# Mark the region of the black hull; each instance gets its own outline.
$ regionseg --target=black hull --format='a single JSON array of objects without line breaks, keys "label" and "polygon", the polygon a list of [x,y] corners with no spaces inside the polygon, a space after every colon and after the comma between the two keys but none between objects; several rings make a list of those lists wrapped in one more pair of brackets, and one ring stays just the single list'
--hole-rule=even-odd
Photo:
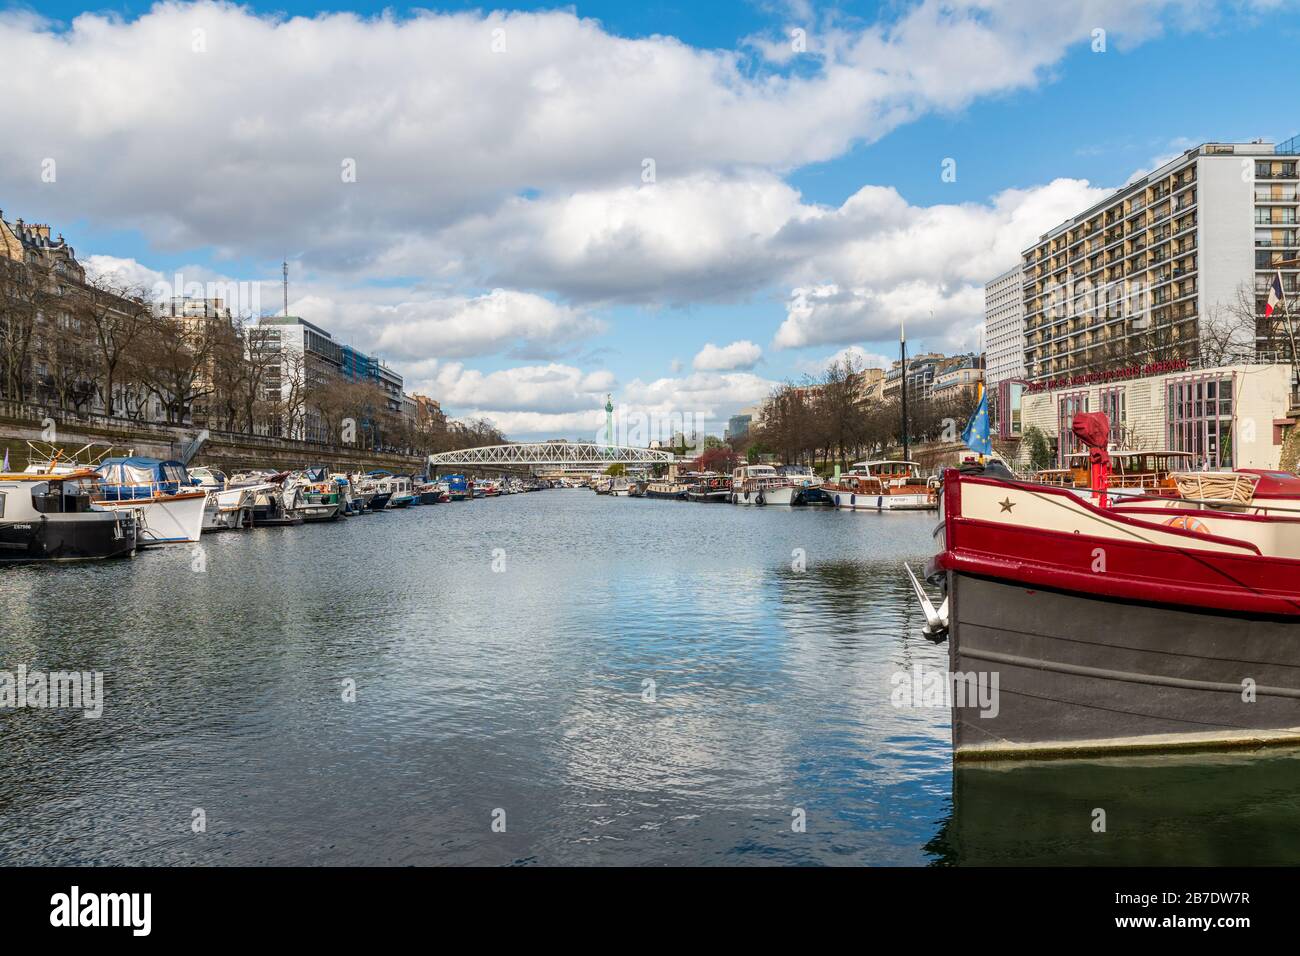
[{"label": "black hull", "polygon": [[372,498],[367,507],[372,512],[382,512],[386,507],[391,497],[391,493],[386,494],[377,494]]},{"label": "black hull", "polygon": [[792,500],[792,505],[822,505],[833,506],[834,502],[830,495],[820,488],[798,490]]},{"label": "black hull", "polygon": [[253,510],[252,527],[284,527],[301,525],[305,520],[300,516],[287,514],[283,509],[276,506],[255,506]]},{"label": "black hull", "polygon": [[731,492],[727,490],[704,493],[688,493],[688,499],[695,502],[706,503],[721,503],[725,504],[730,502]]},{"label": "black hull", "polygon": [[46,515],[37,520],[0,523],[0,563],[65,562],[102,560],[130,555],[136,550],[137,542],[133,522],[130,518],[111,512],[85,512],[87,513]]},{"label": "black hull", "polygon": [[1300,623],[1288,620],[1122,602],[1091,595],[1037,589],[949,571],[950,669],[955,674],[997,677],[997,714],[983,717],[979,706],[953,707],[953,747],[957,759],[1134,752],[1300,743]]},{"label": "black hull", "polygon": [[647,490],[643,496],[647,498],[666,500],[685,500],[686,496],[686,492],[673,493],[657,492]]}]

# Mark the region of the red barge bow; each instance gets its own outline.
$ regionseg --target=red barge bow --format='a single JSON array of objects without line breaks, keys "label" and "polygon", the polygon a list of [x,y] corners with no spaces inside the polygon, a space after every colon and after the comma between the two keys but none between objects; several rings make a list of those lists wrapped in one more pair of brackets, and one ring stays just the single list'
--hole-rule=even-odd
[{"label": "red barge bow", "polygon": [[[1292,510],[1221,509],[1190,502],[1113,500],[1105,494],[1105,451],[1094,448],[1094,493],[951,471],[944,476],[937,553],[926,573],[947,587],[950,665],[955,685],[979,680],[998,689],[997,707],[953,706],[953,742],[956,759],[968,759],[1300,743],[1300,500],[1289,503]],[[1075,432],[1089,423],[1079,414]]]}]

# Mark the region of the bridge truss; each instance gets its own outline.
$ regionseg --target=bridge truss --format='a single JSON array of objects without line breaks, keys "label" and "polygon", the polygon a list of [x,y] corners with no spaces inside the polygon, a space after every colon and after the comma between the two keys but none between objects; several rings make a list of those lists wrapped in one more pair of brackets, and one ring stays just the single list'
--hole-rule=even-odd
[{"label": "bridge truss", "polygon": [[672,451],[624,446],[609,446],[593,443],[559,442],[542,442],[480,447],[430,455],[428,461],[430,469],[461,467],[488,469],[494,468],[529,468],[536,471],[572,468],[595,469],[617,464],[645,466],[671,464],[677,460]]}]

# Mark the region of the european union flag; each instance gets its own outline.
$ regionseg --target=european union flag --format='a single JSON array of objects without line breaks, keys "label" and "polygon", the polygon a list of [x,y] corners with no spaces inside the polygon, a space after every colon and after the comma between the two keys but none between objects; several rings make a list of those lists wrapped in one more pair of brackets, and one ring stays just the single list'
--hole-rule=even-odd
[{"label": "european union flag", "polygon": [[981,384],[979,402],[967,424],[962,434],[963,442],[972,450],[987,457],[992,454],[990,439],[987,393]]}]

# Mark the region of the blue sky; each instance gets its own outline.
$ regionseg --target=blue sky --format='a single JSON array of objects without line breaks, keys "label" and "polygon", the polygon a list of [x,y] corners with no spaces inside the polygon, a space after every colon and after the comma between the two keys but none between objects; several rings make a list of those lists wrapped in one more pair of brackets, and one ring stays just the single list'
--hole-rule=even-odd
[{"label": "blue sky", "polygon": [[[1102,0],[1046,10],[1040,2],[947,13],[903,3],[830,5],[776,2],[512,4],[546,14],[529,24],[486,16],[473,4],[431,4],[430,42],[393,47],[391,77],[376,30],[317,14],[350,11],[365,19],[388,7],[398,28],[411,21],[402,5],[255,3],[241,9],[179,6],[164,16],[140,3],[83,6],[58,0],[40,5],[44,23],[9,19],[9,64],[58,75],[67,101],[26,117],[12,101],[0,107],[5,127],[33,130],[24,149],[0,146],[0,207],[8,220],[50,221],[86,256],[158,273],[273,280],[281,255],[293,260],[295,311],[384,356],[454,413],[489,414],[515,436],[588,433],[606,389],[627,409],[696,411],[716,429],[775,382],[814,371],[842,348],[888,356],[898,319],[907,318],[915,346],[950,351],[977,345],[981,285],[1031,238],[1131,175],[1204,140],[1280,140],[1300,130],[1300,115],[1245,87],[1264,61],[1280,65],[1298,37],[1293,3],[1228,3],[1217,9],[1169,0],[1145,8]],[[315,148],[325,168],[356,154],[359,175],[351,193],[310,191]],[[427,44],[477,42],[498,23],[513,44],[497,58],[423,52]],[[27,175],[38,156],[62,157],[57,187]],[[195,27],[206,31],[204,58],[170,59]],[[806,30],[814,56],[782,56],[794,26]],[[307,35],[314,45],[306,68],[278,52]],[[696,360],[708,343],[736,347],[720,365]],[[649,186],[639,176],[642,156],[657,156],[657,181]],[[85,10],[115,15],[97,26],[71,22]],[[1105,51],[1092,51],[1090,23],[1107,30]],[[315,17],[307,33],[289,31],[286,17]],[[813,296],[803,313],[789,311],[799,288]],[[147,109],[125,106],[148,83]],[[943,160],[956,160],[955,181],[940,177]],[[77,91],[92,76],[94,108]],[[316,81],[292,82],[324,61]],[[562,12],[600,21],[588,30]],[[468,91],[440,100],[444,84]]]}]

